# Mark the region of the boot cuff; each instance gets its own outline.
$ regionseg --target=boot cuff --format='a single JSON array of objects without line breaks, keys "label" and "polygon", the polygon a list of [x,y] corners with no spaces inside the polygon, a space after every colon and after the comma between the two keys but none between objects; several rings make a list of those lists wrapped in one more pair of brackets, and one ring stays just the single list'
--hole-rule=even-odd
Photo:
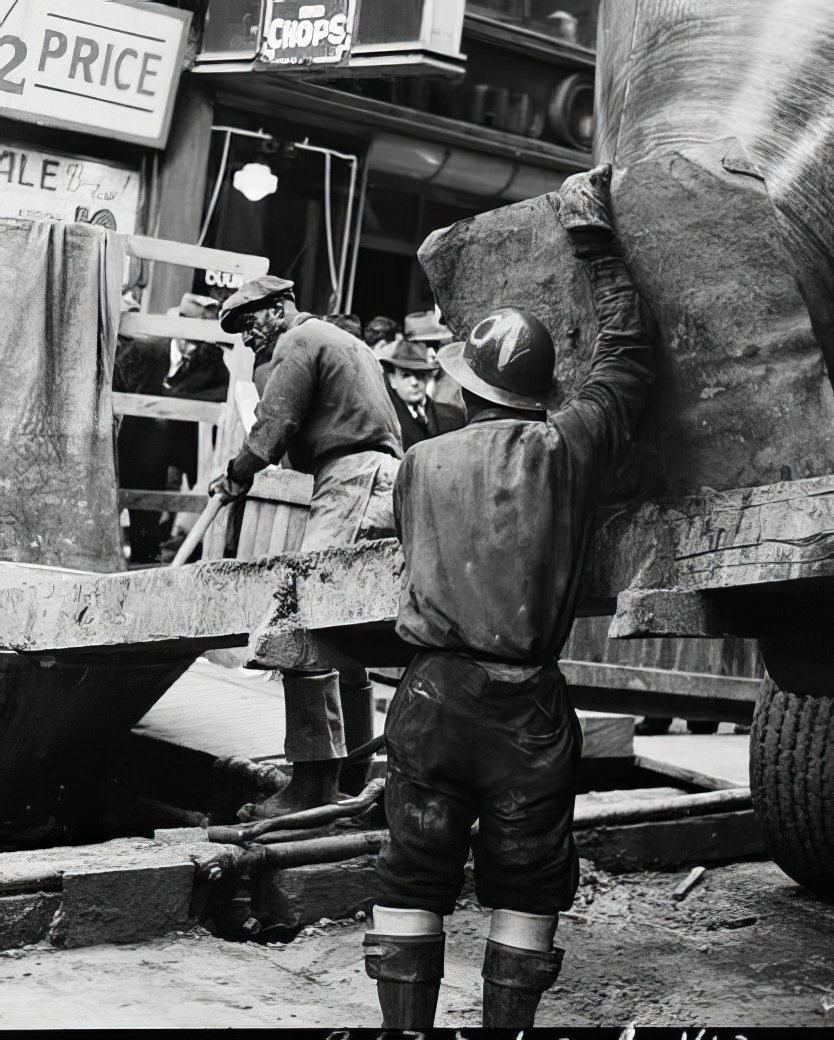
[{"label": "boot cuff", "polygon": [[557,981],[565,952],[562,948],[555,947],[548,953],[525,950],[504,945],[489,939],[487,941],[482,973],[484,979],[502,987],[542,992],[550,988]]},{"label": "boot cuff", "polygon": [[429,936],[398,936],[372,932],[366,933],[363,943],[366,971],[370,977],[377,980],[408,983],[434,981],[442,979],[444,972],[445,933]]}]

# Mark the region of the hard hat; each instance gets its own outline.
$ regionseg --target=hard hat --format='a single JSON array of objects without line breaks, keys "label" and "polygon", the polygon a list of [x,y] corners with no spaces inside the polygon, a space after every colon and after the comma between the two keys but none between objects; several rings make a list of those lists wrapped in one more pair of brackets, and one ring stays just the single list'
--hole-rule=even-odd
[{"label": "hard hat", "polygon": [[294,281],[274,276],[264,276],[246,283],[222,304],[219,315],[221,327],[227,332],[241,332],[239,321],[244,314],[266,309],[279,299],[285,296],[294,297],[293,291]]},{"label": "hard hat", "polygon": [[554,382],[555,350],[550,333],[535,316],[516,307],[509,306],[497,308],[473,328],[466,342],[450,343],[438,352],[438,361],[443,370],[469,391],[492,402],[514,408],[539,411],[557,407],[558,401]]}]

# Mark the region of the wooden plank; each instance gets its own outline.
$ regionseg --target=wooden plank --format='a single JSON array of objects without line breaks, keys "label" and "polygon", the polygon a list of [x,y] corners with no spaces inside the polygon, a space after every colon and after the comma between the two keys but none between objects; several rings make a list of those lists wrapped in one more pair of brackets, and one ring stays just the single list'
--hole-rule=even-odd
[{"label": "wooden plank", "polygon": [[687,769],[699,774],[705,774],[725,781],[725,786],[746,786],[749,782],[749,736],[742,734],[701,735],[686,733],[670,733],[654,736],[639,736],[635,738],[635,754],[652,760],[655,764],[664,762],[680,769]]},{"label": "wooden plank", "polygon": [[119,328],[120,334],[137,339],[146,338],[168,339],[173,338],[201,342],[232,345],[240,338],[221,329],[219,322],[164,314],[151,314],[136,312],[129,312],[122,315]]},{"label": "wooden plank", "polygon": [[603,714],[598,712],[578,711],[577,714],[583,734],[583,746],[582,755],[586,758],[632,758],[635,718],[630,715]]},{"label": "wooden plank", "polygon": [[224,413],[225,407],[222,403],[150,395],[113,392],[113,414],[149,418],[183,420],[215,424],[219,423]]},{"label": "wooden plank", "polygon": [[379,890],[373,856],[364,856],[338,863],[308,865],[267,872],[259,890],[259,909],[263,920],[270,925],[294,926],[312,924],[321,919],[340,920],[353,916],[359,909],[368,912]]},{"label": "wooden plank", "polygon": [[235,398],[238,414],[247,436],[255,423],[255,410],[260,400],[258,392],[253,381],[237,380],[234,390]]},{"label": "wooden plank", "polygon": [[133,489],[119,489],[118,494],[119,509],[137,509],[162,512],[201,512],[207,501],[206,494]]},{"label": "wooden plank", "polygon": [[676,820],[645,823],[619,827],[601,827],[576,831],[575,839],[580,856],[590,859],[600,868],[614,872],[625,872],[670,867],[689,863],[698,864],[760,855],[766,851],[761,825],[753,812],[749,810]]},{"label": "wooden plank", "polygon": [[253,553],[255,557],[268,555],[276,513],[276,506],[270,502],[259,502],[257,512],[257,521],[254,540]]},{"label": "wooden plank", "polygon": [[244,508],[244,513],[237,545],[236,555],[239,560],[251,560],[254,556],[255,535],[258,521],[259,505],[256,501],[247,501]]},{"label": "wooden plank", "polygon": [[630,666],[563,660],[560,666],[569,684],[571,700],[575,707],[610,712],[627,712],[633,715],[653,714],[692,719],[749,723],[752,717],[761,680]]},{"label": "wooden plank", "polygon": [[310,510],[302,508],[290,506],[290,518],[286,528],[284,551],[293,553],[301,550]]},{"label": "wooden plank", "polygon": [[651,801],[636,799],[615,805],[579,806],[575,809],[574,830],[604,826],[620,826],[654,821],[678,819],[721,812],[746,810],[751,808],[751,797],[749,787],[680,795]]},{"label": "wooden plank", "polygon": [[625,691],[633,690],[672,693],[682,697],[709,698],[755,702],[760,680],[664,669],[570,660],[560,660],[559,665],[569,685],[601,687]]},{"label": "wooden plank", "polygon": [[249,497],[309,507],[312,497],[314,480],[312,475],[277,466],[269,466],[255,475],[253,484]]},{"label": "wooden plank", "polygon": [[289,527],[294,511],[299,511],[301,507],[295,507],[285,503],[276,503],[274,509],[273,525],[267,550],[268,555],[273,555],[288,551],[287,544]]},{"label": "wooden plank", "polygon": [[722,790],[744,786],[744,784],[724,778],[711,776],[706,773],[647,755],[637,754],[634,758],[634,766],[657,774],[679,783],[711,790]]},{"label": "wooden plank", "polygon": [[268,258],[193,245],[169,240],[144,236],[132,235],[127,238],[127,254],[141,259],[200,269],[209,269],[239,274],[246,280],[257,278],[267,273],[269,266]]}]

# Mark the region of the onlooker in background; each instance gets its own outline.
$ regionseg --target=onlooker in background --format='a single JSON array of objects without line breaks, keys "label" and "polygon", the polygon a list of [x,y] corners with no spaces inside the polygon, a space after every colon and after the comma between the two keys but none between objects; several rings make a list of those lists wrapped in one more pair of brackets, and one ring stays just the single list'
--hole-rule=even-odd
[{"label": "onlooker in background", "polygon": [[367,345],[373,348],[375,355],[378,359],[387,348],[402,338],[403,334],[401,326],[393,319],[383,316],[378,316],[371,319],[365,327],[364,340]]},{"label": "onlooker in background", "polygon": [[400,340],[387,355],[381,356],[379,360],[386,372],[389,394],[394,405],[402,432],[403,447],[406,451],[411,445],[441,434],[462,428],[466,422],[465,409],[435,401],[427,396],[427,385],[430,377],[439,367],[435,361],[429,359],[426,345],[408,340]]},{"label": "onlooker in background", "polygon": [[356,337],[358,339],[363,340],[363,331],[360,319],[357,315],[351,314],[332,314],[324,316],[324,321],[332,324]]},{"label": "onlooker in background", "polygon": [[[439,309],[415,312],[407,315],[404,322],[406,338],[424,344],[433,355],[442,346],[452,341],[454,337],[448,327],[440,322]],[[463,411],[463,401],[460,388],[438,365],[434,378],[428,389],[428,393],[431,399],[440,404],[452,405]]]}]

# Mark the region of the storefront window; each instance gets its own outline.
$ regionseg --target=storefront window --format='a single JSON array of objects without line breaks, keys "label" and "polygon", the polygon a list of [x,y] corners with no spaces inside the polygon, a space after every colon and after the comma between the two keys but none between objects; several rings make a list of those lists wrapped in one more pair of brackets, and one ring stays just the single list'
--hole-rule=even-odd
[{"label": "storefront window", "polygon": [[203,49],[203,53],[238,53],[244,51],[254,54],[257,47],[261,16],[261,0],[211,0],[207,11]]},{"label": "storefront window", "polygon": [[484,15],[506,23],[538,32],[565,43],[591,49],[595,49],[599,0],[475,0],[466,4],[467,13]]}]

